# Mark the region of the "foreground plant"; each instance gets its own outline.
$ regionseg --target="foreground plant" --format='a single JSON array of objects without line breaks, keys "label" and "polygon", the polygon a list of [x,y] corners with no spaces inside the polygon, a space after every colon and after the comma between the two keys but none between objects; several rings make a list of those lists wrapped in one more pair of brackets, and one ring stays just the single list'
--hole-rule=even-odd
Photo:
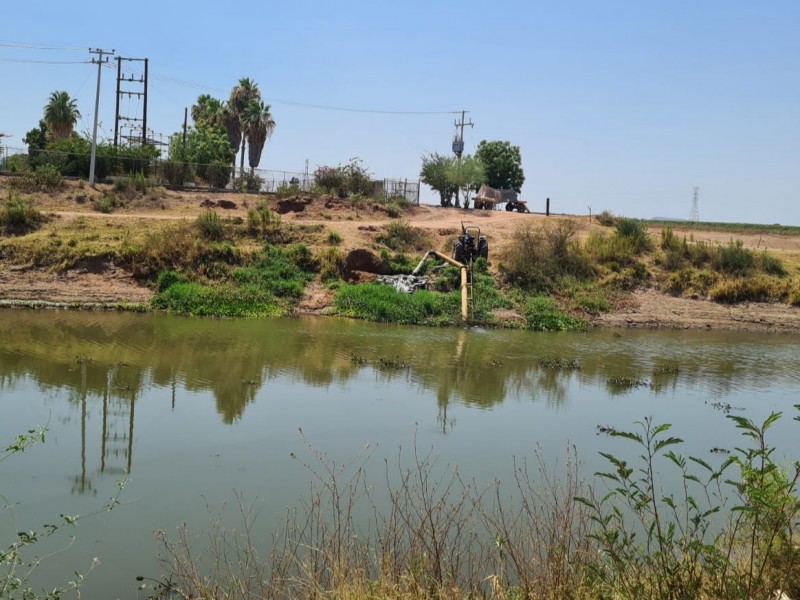
[{"label": "foreground plant", "polygon": [[[31,585],[30,581],[36,570],[42,566],[43,558],[33,554],[36,544],[44,539],[54,536],[66,528],[74,526],[80,521],[99,512],[109,512],[117,506],[126,481],[118,481],[116,493],[100,511],[84,516],[62,514],[54,522],[45,524],[35,529],[20,531],[10,540],[0,542],[0,598],[9,600],[16,599],[24,600],[57,599],[68,593],[73,592],[79,595],[79,589],[84,579],[98,565],[96,558],[85,572],[76,572],[73,580],[49,590],[36,591]],[[0,450],[0,463],[16,454],[23,452],[34,445],[45,442],[46,427],[39,427],[18,436],[13,443]],[[10,512],[13,520],[13,505],[0,493],[1,509]],[[72,536],[66,546],[67,550],[74,540]]]}]

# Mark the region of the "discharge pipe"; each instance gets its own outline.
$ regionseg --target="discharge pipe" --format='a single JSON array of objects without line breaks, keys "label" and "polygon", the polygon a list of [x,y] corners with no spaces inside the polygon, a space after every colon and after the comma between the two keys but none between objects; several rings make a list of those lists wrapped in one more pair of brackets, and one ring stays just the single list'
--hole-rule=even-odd
[{"label": "discharge pipe", "polygon": [[414,276],[418,275],[422,268],[424,263],[431,255],[435,256],[460,269],[461,277],[461,313],[462,321],[468,321],[468,293],[467,295],[468,281],[467,266],[460,262],[442,253],[435,250],[429,250],[423,257],[417,266],[412,272]]}]

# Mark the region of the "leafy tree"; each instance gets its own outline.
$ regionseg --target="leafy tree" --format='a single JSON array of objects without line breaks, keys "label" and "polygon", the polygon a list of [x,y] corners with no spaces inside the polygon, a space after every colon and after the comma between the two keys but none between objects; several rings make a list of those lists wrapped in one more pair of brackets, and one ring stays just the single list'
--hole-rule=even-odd
[{"label": "leafy tree", "polygon": [[[225,132],[221,127],[205,124],[201,121],[197,126],[189,128],[186,141],[184,144],[182,133],[177,131],[170,138],[168,157],[170,161],[185,163],[193,163],[197,165],[197,175],[208,181],[210,176],[209,165],[217,165],[221,162],[230,165],[235,155],[230,146]],[[219,168],[215,166],[214,173],[214,178],[218,184],[221,178],[217,172]],[[217,184],[216,187],[224,187]]]},{"label": "leafy tree", "polygon": [[65,91],[55,91],[50,94],[48,102],[44,108],[44,120],[47,124],[51,133],[55,139],[63,139],[69,137],[74,127],[81,115],[78,109],[76,100],[69,97],[69,94]]},{"label": "leafy tree", "polygon": [[513,146],[507,141],[488,141],[484,140],[479,143],[475,155],[483,163],[485,170],[485,183],[493,188],[500,189],[513,189],[520,192],[525,179],[521,164],[521,156],[519,146]]},{"label": "leafy tree", "polygon": [[447,207],[452,206],[457,190],[457,186],[451,181],[449,175],[454,159],[448,156],[432,153],[422,156],[422,165],[420,173],[420,178],[422,182],[430,187],[439,194],[441,206]]},{"label": "leafy tree", "polygon": [[[454,186],[461,191],[463,198],[463,208],[469,208],[470,192],[476,190],[485,180],[485,172],[483,163],[476,156],[466,155],[459,160],[453,160],[448,171],[448,177]],[[456,197],[456,207],[460,207],[458,195]]]},{"label": "leafy tree", "polygon": [[47,124],[42,118],[39,122],[38,126],[28,131],[22,141],[28,146],[29,154],[38,150],[41,150],[45,148],[47,141],[47,133],[48,129]]}]

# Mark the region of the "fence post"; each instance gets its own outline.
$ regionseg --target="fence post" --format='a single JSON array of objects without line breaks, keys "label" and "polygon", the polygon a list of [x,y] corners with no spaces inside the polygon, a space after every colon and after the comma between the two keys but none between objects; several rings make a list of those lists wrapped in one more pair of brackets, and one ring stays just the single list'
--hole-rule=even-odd
[{"label": "fence post", "polygon": [[546,198],[546,216],[548,216],[549,218],[550,212],[550,197]]}]

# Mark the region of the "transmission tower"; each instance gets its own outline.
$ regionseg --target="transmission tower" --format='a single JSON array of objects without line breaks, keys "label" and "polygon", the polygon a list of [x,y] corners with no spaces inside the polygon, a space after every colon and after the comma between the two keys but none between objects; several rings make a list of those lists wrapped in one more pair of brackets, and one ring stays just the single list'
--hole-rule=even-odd
[{"label": "transmission tower", "polygon": [[[149,143],[147,133],[147,103],[148,81],[148,66],[149,60],[145,58],[135,58],[117,57],[117,83],[114,143],[116,147],[121,139],[125,139],[130,143],[134,142]],[[120,114],[120,101],[123,96],[130,98],[134,97],[142,101],[142,116],[139,117],[138,108],[135,114]],[[143,62],[143,74],[129,74],[123,73],[123,61],[130,63]],[[127,134],[120,134],[126,130]]]},{"label": "transmission tower", "polygon": [[691,209],[690,214],[690,221],[695,223],[699,221],[699,187],[693,187],[693,196]]}]

